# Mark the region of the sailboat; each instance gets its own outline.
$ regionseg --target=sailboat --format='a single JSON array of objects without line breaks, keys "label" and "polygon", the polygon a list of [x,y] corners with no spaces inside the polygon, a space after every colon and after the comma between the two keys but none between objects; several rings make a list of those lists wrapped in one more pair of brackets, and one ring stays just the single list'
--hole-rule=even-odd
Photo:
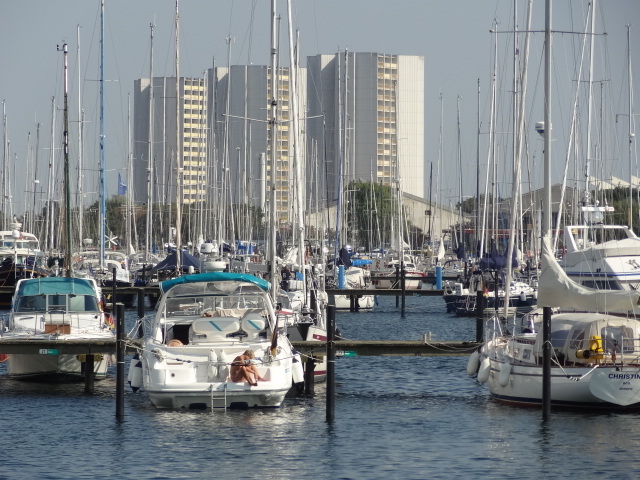
[{"label": "sailboat", "polygon": [[467,372],[481,383],[486,383],[493,398],[504,403],[520,405],[546,405],[557,407],[574,407],[610,410],[640,409],[640,321],[632,314],[640,300],[640,292],[589,288],[572,281],[556,261],[551,244],[551,183],[550,179],[551,121],[551,35],[550,14],[548,11],[545,38],[545,133],[545,188],[544,207],[546,232],[543,237],[541,262],[542,270],[539,282],[538,305],[544,309],[542,315],[530,314],[508,326],[495,318],[488,323],[483,346],[468,359]]},{"label": "sailboat", "polygon": [[[108,340],[113,339],[113,324],[102,310],[101,291],[95,279],[83,279],[74,277],[71,261],[72,244],[71,229],[71,206],[68,140],[67,63],[67,43],[59,48],[64,54],[64,142],[65,162],[65,251],[64,276],[22,279],[18,281],[7,325],[2,330],[4,338],[68,342],[75,339]],[[7,375],[21,379],[39,379],[52,380],[83,379],[85,375],[87,355],[61,354],[56,347],[36,354],[11,354],[6,359]],[[108,357],[94,356],[93,372],[97,379],[106,377]]]}]

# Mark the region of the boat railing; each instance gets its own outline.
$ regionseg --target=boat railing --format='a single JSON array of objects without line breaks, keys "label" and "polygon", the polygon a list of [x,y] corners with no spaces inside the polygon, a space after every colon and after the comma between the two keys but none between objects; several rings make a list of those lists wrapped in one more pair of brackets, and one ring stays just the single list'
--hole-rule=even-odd
[{"label": "boat railing", "polygon": [[640,338],[623,337],[619,339],[611,338],[603,338],[597,335],[594,335],[588,338],[570,342],[570,351],[575,352],[576,362],[593,363],[634,364],[640,363]]},{"label": "boat railing", "polygon": [[106,328],[103,319],[102,313],[98,311],[94,312],[71,312],[61,309],[52,309],[46,312],[38,312],[14,314],[11,321],[3,321],[3,325],[7,324],[7,328],[15,332],[30,332],[36,334],[66,335],[74,333],[85,333],[89,331],[98,331]]}]

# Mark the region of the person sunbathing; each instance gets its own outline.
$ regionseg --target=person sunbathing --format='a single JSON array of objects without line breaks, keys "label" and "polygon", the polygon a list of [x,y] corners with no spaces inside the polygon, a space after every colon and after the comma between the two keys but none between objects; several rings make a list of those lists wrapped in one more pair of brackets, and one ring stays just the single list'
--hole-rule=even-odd
[{"label": "person sunbathing", "polygon": [[256,367],[252,362],[254,358],[254,352],[251,350],[247,350],[242,354],[236,357],[235,357],[231,365],[230,376],[232,382],[237,382],[246,381],[253,386],[257,386],[259,381],[266,381],[266,379],[260,376]]}]

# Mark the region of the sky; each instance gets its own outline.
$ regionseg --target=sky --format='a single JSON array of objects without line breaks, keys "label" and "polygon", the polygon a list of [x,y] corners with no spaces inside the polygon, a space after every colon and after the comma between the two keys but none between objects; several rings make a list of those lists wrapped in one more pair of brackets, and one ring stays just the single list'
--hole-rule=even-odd
[{"label": "sky", "polygon": [[[498,105],[501,110],[497,136],[507,136],[514,41],[510,33],[491,34],[495,22],[499,31],[513,32],[514,0],[292,0],[294,28],[299,29],[303,67],[307,55],[330,54],[342,50],[425,56],[425,150],[427,170],[433,165],[434,179],[429,194],[445,205],[475,194],[477,164],[486,167],[491,84],[496,59]],[[86,171],[83,189],[88,204],[96,199],[99,158],[99,40],[100,0],[0,0],[0,99],[5,101],[14,211],[18,214],[45,198],[51,150],[52,96],[56,102],[56,130],[53,137],[56,162],[61,163],[63,78],[63,56],[56,48],[66,42],[69,50],[70,160],[74,166],[78,156],[78,84],[81,91],[85,143],[83,156]],[[154,24],[154,76],[174,76],[175,0],[105,0],[105,147],[108,196],[117,193],[117,172],[124,173],[128,152],[128,97],[135,79],[149,76],[150,24]],[[219,66],[227,63],[227,38],[231,38],[231,64],[269,64],[270,1],[265,0],[180,0],[180,75],[199,76],[215,62]],[[596,23],[596,35],[594,91],[605,117],[612,117],[610,150],[598,173],[628,176],[631,169],[625,141],[625,117],[628,110],[627,81],[627,24],[631,24],[631,53],[637,60],[640,47],[640,0],[598,0]],[[554,138],[567,135],[576,76],[575,69],[582,35],[554,34]],[[544,23],[544,0],[534,0],[529,64],[527,129],[533,133],[533,123],[542,119],[542,47]],[[581,0],[555,0],[553,15],[554,31],[583,31],[588,2]],[[282,63],[287,64],[287,2],[276,1],[281,18]],[[541,170],[541,142],[532,135],[529,171]],[[525,30],[525,1],[517,0],[517,30]],[[510,189],[509,167],[499,166],[505,190]],[[77,38],[80,25],[80,78],[78,82]],[[557,139],[558,157],[563,157],[564,140]],[[631,60],[635,74],[640,62]],[[635,98],[640,98],[635,81]],[[34,196],[34,179],[38,179]]]}]

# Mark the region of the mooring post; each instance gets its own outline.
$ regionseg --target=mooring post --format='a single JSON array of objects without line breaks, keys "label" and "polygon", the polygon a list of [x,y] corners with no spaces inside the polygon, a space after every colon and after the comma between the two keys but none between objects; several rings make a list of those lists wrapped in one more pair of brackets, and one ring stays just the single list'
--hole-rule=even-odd
[{"label": "mooring post", "polygon": [[401,265],[401,282],[400,284],[402,293],[401,298],[401,318],[405,318],[405,313],[406,291],[406,270],[404,266],[404,262],[402,262]]},{"label": "mooring post", "polygon": [[[400,286],[400,267],[397,263],[395,266],[395,287],[397,290]],[[398,295],[396,295],[396,308],[400,307],[399,306],[399,300],[400,300]]]},{"label": "mooring post", "polygon": [[125,341],[124,308],[124,304],[120,303],[113,304],[116,314],[116,336],[117,340],[116,345],[116,417],[119,421],[124,419],[124,394],[125,372]]},{"label": "mooring post", "polygon": [[85,393],[93,393],[94,389],[94,354],[86,354],[85,357],[85,372],[84,370],[85,376]]},{"label": "mooring post", "polygon": [[[112,271],[112,305],[115,305],[117,300],[116,299],[117,292],[116,279],[116,272],[115,267]],[[112,310],[113,311],[115,307],[113,307]]]},{"label": "mooring post", "polygon": [[335,329],[336,325],[335,318],[335,305],[328,305],[327,310],[327,318],[328,322],[327,327],[327,353],[326,394],[326,422],[333,423],[335,416],[335,352]]},{"label": "mooring post", "polygon": [[144,287],[139,287],[137,294],[137,308],[138,322],[137,337],[142,339],[143,335],[143,328],[141,320],[144,316],[145,304],[144,306],[145,298],[144,291]]},{"label": "mooring post", "polygon": [[481,342],[483,338],[484,310],[484,287],[483,280],[477,281],[476,306],[476,342]]},{"label": "mooring post", "polygon": [[304,391],[305,395],[314,396],[314,380],[315,362],[315,358],[311,355],[309,355],[305,363],[304,378]]}]

